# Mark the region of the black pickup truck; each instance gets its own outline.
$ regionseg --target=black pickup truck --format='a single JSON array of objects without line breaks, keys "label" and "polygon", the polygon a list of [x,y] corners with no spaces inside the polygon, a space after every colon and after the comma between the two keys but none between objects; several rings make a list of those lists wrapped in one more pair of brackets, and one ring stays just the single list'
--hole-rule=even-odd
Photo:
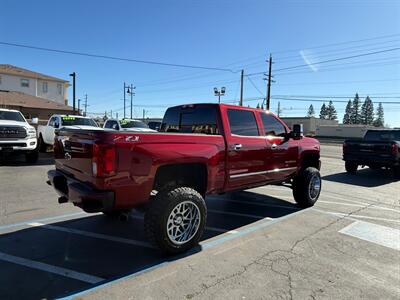
[{"label": "black pickup truck", "polygon": [[343,159],[345,162],[345,168],[348,173],[356,173],[358,166],[367,166],[373,169],[378,169],[383,167],[392,169],[396,177],[400,177],[400,130],[368,130],[363,139],[356,139],[346,140],[343,145]]}]

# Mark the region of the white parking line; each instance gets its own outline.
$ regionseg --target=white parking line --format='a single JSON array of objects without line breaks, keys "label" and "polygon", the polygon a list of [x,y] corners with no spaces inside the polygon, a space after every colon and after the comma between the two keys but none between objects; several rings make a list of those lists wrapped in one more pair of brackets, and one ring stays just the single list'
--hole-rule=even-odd
[{"label": "white parking line", "polygon": [[23,258],[15,256],[0,252],[0,260],[24,266],[26,267],[43,271],[59,275],[88,283],[95,284],[105,280],[102,278],[78,272],[64,268],[51,265],[44,263]]},{"label": "white parking line", "polygon": [[400,250],[400,230],[395,229],[388,227],[362,221],[356,221],[349,225],[339,231],[341,233],[367,241],[390,248],[397,250]]},{"label": "white parking line", "polygon": [[[332,201],[328,201],[318,200],[317,203],[335,204],[346,206],[361,207],[366,207],[370,204],[360,205],[362,204],[355,204],[339,202]],[[374,209],[391,211],[395,212],[400,213],[400,210],[398,210],[390,208],[382,207],[374,205],[371,206],[367,208],[372,209]]]},{"label": "white parking line", "polygon": [[154,249],[154,247],[148,243],[140,241],[112,236],[96,233],[81,230],[69,228],[58,226],[51,225],[36,222],[32,223],[28,223],[27,225],[34,227],[42,227],[46,229],[55,230],[68,233],[81,235],[84,236],[94,238],[107,240],[115,242],[124,243],[147,248],[151,248]]},{"label": "white parking line", "polygon": [[316,211],[331,215],[343,217],[351,219],[358,218],[364,219],[368,219],[380,221],[384,221],[391,222],[400,223],[400,219],[391,219],[376,217],[367,216],[363,215],[351,214],[351,215],[344,213],[333,212],[315,208],[313,207],[312,209]]}]

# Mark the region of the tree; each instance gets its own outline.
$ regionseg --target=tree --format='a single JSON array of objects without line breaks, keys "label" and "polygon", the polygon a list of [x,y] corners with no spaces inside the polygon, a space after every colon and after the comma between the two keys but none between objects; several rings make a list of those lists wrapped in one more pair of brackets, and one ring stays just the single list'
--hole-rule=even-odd
[{"label": "tree", "polygon": [[351,117],[351,124],[361,124],[360,106],[361,105],[358,93],[357,92],[353,101],[353,106],[352,113],[350,119]]},{"label": "tree", "polygon": [[343,119],[343,124],[352,124],[351,121],[352,111],[353,109],[352,102],[353,101],[349,100],[346,106],[345,113]]},{"label": "tree", "polygon": [[361,108],[361,120],[362,124],[367,125],[372,125],[374,122],[374,110],[372,100],[367,96]]},{"label": "tree", "polygon": [[383,107],[381,101],[378,105],[378,107],[376,113],[376,119],[374,121],[373,125],[377,127],[383,127],[384,125],[384,112]]},{"label": "tree", "polygon": [[315,111],[313,106],[312,103],[309,107],[307,115],[307,117],[314,117],[315,115]]},{"label": "tree", "polygon": [[327,119],[332,120],[336,120],[337,118],[337,113],[332,101],[329,101],[329,102],[328,106],[326,110],[327,110]]},{"label": "tree", "polygon": [[327,119],[327,114],[328,114],[326,105],[325,104],[324,102],[322,106],[321,105],[320,114],[320,119]]}]

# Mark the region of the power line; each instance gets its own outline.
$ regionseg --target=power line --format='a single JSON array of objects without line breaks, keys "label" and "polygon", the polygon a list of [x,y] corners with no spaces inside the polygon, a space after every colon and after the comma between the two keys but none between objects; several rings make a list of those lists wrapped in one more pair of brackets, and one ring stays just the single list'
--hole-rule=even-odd
[{"label": "power line", "polygon": [[[275,97],[270,97],[273,99],[285,101],[292,101],[297,102],[295,101],[306,102],[327,102],[330,100],[324,99],[309,99],[293,98]],[[384,104],[393,104],[400,105],[400,100],[399,102],[389,101],[375,101]],[[348,100],[331,100],[332,102],[337,103],[348,103]],[[350,98],[354,97],[352,96],[353,97],[348,97]]]},{"label": "power line", "polygon": [[125,58],[117,57],[113,56],[103,55],[88,53],[57,49],[41,47],[23,44],[12,43],[0,41],[1,45],[25,48],[43,51],[74,55],[91,57],[96,58],[108,59],[112,60],[123,61],[138,63],[157,65],[186,68],[197,69],[209,70],[218,71],[222,71],[234,73],[238,72],[231,69],[227,69],[214,67],[201,66],[180,64],[144,60]]},{"label": "power line", "polygon": [[264,98],[265,96],[261,90],[257,87],[251,78],[252,77],[248,77],[246,74],[246,77],[253,86],[260,94],[260,96],[261,94]]},{"label": "power line", "polygon": [[[370,38],[355,40],[348,41],[344,42],[333,43],[316,46],[310,47],[305,48],[305,50],[316,49],[342,45],[355,43],[373,40],[383,39],[391,37],[400,36],[400,33],[396,33],[396,34],[387,35],[374,37]],[[273,51],[274,54],[282,53],[293,52],[303,50],[301,49],[292,49],[288,50],[278,51]]]},{"label": "power line", "polygon": [[[364,53],[356,55],[349,56],[332,59],[317,62],[313,63],[297,65],[274,70],[276,72],[282,71],[285,70],[289,70],[298,68],[305,67],[312,65],[322,64],[323,63],[327,63],[344,60],[373,55],[395,51],[400,50],[400,47],[395,47],[397,48],[393,48],[377,51]],[[263,74],[266,72],[257,72],[255,73],[247,74],[247,76],[251,76]]]}]

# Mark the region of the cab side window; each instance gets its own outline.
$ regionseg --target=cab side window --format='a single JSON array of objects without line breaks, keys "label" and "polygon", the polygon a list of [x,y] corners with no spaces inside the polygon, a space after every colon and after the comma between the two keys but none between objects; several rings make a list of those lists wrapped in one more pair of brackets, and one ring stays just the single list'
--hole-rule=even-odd
[{"label": "cab side window", "polygon": [[51,118],[48,125],[52,127],[54,127],[55,119],[55,117],[51,117]]},{"label": "cab side window", "polygon": [[277,119],[272,115],[265,113],[260,113],[264,128],[265,132],[265,135],[279,136],[283,136],[286,134],[286,130],[283,124]]},{"label": "cab side window", "polygon": [[259,136],[258,126],[253,112],[248,110],[228,109],[228,118],[230,126],[231,132],[233,134],[243,136]]},{"label": "cab side window", "polygon": [[112,128],[111,125],[112,121],[106,121],[105,126],[104,124],[104,128]]}]

